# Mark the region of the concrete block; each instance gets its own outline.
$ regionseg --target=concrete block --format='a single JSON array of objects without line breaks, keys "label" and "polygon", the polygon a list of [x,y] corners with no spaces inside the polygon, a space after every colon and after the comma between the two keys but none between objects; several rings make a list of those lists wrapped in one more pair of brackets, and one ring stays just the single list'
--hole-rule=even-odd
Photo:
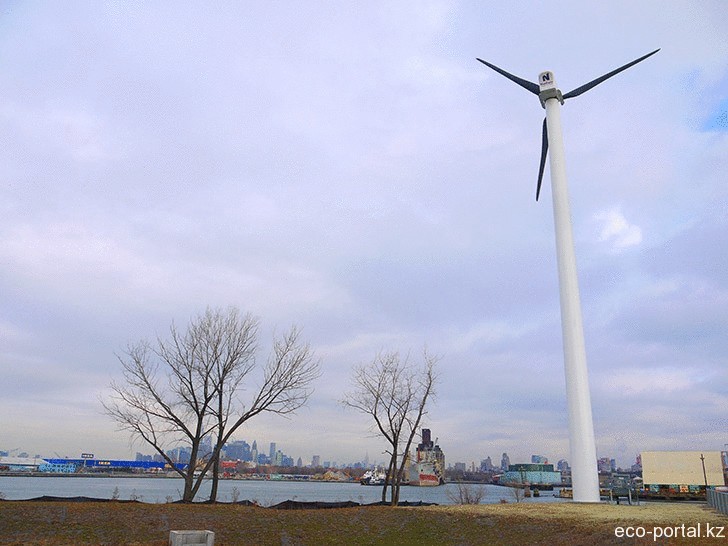
[{"label": "concrete block", "polygon": [[207,530],[170,530],[169,546],[214,546],[214,532]]}]

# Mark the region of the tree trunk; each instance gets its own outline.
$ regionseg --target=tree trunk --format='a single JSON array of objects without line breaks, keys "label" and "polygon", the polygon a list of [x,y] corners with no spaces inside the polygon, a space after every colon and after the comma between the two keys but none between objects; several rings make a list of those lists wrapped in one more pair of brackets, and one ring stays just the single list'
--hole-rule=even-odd
[{"label": "tree trunk", "polygon": [[397,498],[398,491],[397,472],[397,465],[398,453],[396,449],[394,449],[392,459],[390,464],[391,484],[390,506],[397,506],[398,499]]},{"label": "tree trunk", "polygon": [[[409,457],[405,456],[400,467],[397,472],[396,477],[396,490],[395,497],[396,501],[393,503],[394,507],[398,505],[400,497],[400,491],[402,483],[404,476],[405,466],[408,462],[408,458]],[[409,450],[409,444],[408,446],[407,453]]]},{"label": "tree trunk", "polygon": [[392,506],[397,506],[399,501],[400,490],[401,484],[401,478],[400,473],[395,467],[395,474],[393,478],[392,502]]},{"label": "tree trunk", "polygon": [[390,478],[393,474],[392,471],[393,471],[395,456],[393,455],[389,463],[387,470],[385,474],[385,482],[383,487],[381,501],[383,504],[386,503],[386,498],[387,490],[390,485]]},{"label": "tree trunk", "polygon": [[[216,502],[217,498],[219,479],[220,461],[220,455],[224,441],[222,436],[223,424],[218,421],[218,435],[216,444],[211,455],[213,458],[211,491],[209,499],[209,502],[213,503]],[[222,414],[221,408],[219,411],[218,415]]]},{"label": "tree trunk", "polygon": [[212,468],[212,475],[211,490],[209,500],[212,503],[216,502],[217,494],[218,490],[219,472],[219,456],[215,456]]},{"label": "tree trunk", "polygon": [[[193,440],[191,448],[190,457],[185,476],[185,487],[183,495],[183,502],[188,503],[192,502],[199,488],[201,481],[201,475],[196,481],[194,476],[197,465],[197,459],[199,451],[199,440]],[[198,423],[198,430],[197,437],[200,437],[199,432],[201,429],[201,423]]]},{"label": "tree trunk", "polygon": [[193,473],[188,471],[185,475],[185,482],[182,500],[183,503],[190,503],[194,500],[193,483],[194,477]]}]

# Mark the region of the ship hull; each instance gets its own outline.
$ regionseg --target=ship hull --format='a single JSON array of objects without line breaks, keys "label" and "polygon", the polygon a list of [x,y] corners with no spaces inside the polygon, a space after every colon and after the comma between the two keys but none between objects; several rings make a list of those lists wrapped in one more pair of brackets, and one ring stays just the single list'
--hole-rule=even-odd
[{"label": "ship hull", "polygon": [[434,463],[421,463],[423,462],[415,464],[410,476],[410,485],[425,487],[433,487],[441,485],[444,483],[443,477]]}]

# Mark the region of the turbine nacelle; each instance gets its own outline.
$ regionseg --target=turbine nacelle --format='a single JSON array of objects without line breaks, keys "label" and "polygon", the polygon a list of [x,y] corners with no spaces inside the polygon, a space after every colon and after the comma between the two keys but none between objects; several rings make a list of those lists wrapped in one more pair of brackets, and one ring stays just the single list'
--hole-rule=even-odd
[{"label": "turbine nacelle", "polygon": [[[598,85],[606,80],[657,53],[658,49],[591,81],[563,95],[557,87],[552,72],[544,71],[539,75],[537,84],[514,75],[494,65],[479,58],[477,60],[525,89],[539,97],[541,104],[545,109],[546,101],[556,98],[562,105],[566,99],[578,96]],[[548,130],[546,117],[543,122],[542,135],[542,146],[536,196],[538,202],[548,148]]]},{"label": "turbine nacelle", "polygon": [[548,89],[556,88],[555,80],[552,71],[545,71],[540,73],[538,78],[539,82],[539,87],[541,91]]},{"label": "turbine nacelle", "polygon": [[548,99],[555,98],[563,105],[564,101],[561,91],[556,86],[556,85],[552,71],[545,71],[540,73],[538,78],[540,91],[538,95],[542,106],[545,110],[545,104]]}]

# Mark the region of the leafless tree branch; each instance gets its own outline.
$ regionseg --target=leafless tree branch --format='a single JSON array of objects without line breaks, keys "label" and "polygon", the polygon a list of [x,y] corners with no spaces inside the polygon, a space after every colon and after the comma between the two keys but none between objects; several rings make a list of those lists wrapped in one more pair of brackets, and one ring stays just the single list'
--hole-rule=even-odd
[{"label": "leafless tree branch", "polygon": [[436,379],[435,366],[439,358],[429,355],[425,349],[421,368],[414,365],[407,354],[403,359],[398,352],[379,353],[371,363],[355,367],[352,379],[353,389],[344,396],[342,404],[370,416],[374,420],[373,428],[386,440],[390,457],[387,476],[382,493],[382,502],[386,501],[387,487],[391,489],[391,505],[398,505],[400,487],[403,480],[410,448],[422,418],[426,413],[427,401],[434,396]]},{"label": "leafless tree branch", "polygon": [[[207,472],[212,470],[213,484],[210,500],[216,500],[220,452],[233,433],[248,420],[263,412],[285,415],[292,414],[307,402],[312,392],[312,384],[319,374],[319,363],[309,345],[301,341],[300,331],[294,327],[286,334],[274,340],[272,353],[263,367],[257,366],[255,357],[258,349],[258,320],[250,315],[241,315],[237,309],[231,308],[226,311],[208,309],[192,321],[185,332],[181,332],[172,324],[168,340],[158,337],[154,346],[144,341],[129,346],[120,359],[124,381],[111,383],[112,396],[102,402],[105,412],[124,430],[152,446],[186,481],[182,501],[192,502]],[[167,453],[170,443],[182,440],[190,448],[190,463],[184,468],[176,466]],[[242,395],[248,380],[258,368],[263,378],[248,404],[244,403]],[[211,453],[202,451],[203,440],[207,437],[214,438]]]}]

